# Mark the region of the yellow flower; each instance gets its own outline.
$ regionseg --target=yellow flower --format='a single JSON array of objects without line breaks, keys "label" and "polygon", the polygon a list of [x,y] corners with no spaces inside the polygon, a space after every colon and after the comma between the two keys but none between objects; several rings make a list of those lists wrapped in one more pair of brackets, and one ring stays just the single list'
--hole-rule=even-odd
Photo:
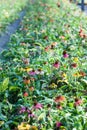
[{"label": "yellow flower", "polygon": [[79,77],[81,75],[77,72],[72,75],[75,77]]},{"label": "yellow flower", "polygon": [[58,80],[57,83],[67,83],[68,85],[68,80],[66,79],[62,79],[64,80]]},{"label": "yellow flower", "polygon": [[4,121],[0,121],[0,125],[1,127],[4,123]]},{"label": "yellow flower", "polygon": [[67,76],[64,72],[62,75],[63,78],[67,78]]},{"label": "yellow flower", "polygon": [[24,67],[24,71],[28,72],[32,70],[32,68],[27,68],[29,67],[25,68]]},{"label": "yellow flower", "polygon": [[74,62],[78,62],[79,61],[77,57],[74,57],[73,60]]},{"label": "yellow flower", "polygon": [[30,128],[30,125],[25,122],[23,122],[19,125],[18,126],[18,130],[30,130],[31,126]]},{"label": "yellow flower", "polygon": [[35,126],[30,126],[32,127],[28,130],[37,130],[39,129]]},{"label": "yellow flower", "polygon": [[53,84],[50,84],[49,88],[53,88],[51,89],[57,88],[57,85],[55,83],[51,83]]}]

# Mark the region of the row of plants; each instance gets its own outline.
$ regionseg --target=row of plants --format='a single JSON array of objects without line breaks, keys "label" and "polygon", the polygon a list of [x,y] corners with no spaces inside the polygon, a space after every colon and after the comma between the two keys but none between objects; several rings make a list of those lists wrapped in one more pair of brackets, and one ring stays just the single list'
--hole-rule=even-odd
[{"label": "row of plants", "polygon": [[86,91],[87,83],[87,37],[87,27],[86,29],[87,22],[86,17],[77,7],[72,5],[66,0],[40,0],[42,1],[36,0],[38,1],[29,1],[27,8],[27,13],[22,22],[19,30],[11,37],[11,41],[9,44],[9,49],[2,52],[2,57],[3,57],[0,61],[0,126],[1,130],[87,130],[87,89]]},{"label": "row of plants", "polygon": [[4,32],[4,30],[8,24],[12,22],[13,21],[18,18],[19,14],[18,16],[18,12],[19,12],[25,7],[28,0],[13,0],[15,1],[11,0],[1,0],[0,3],[0,34],[1,34],[3,30]]}]

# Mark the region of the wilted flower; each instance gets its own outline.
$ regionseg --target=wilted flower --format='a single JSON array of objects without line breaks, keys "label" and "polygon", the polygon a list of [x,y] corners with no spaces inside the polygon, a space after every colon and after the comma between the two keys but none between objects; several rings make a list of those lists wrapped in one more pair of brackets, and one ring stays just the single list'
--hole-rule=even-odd
[{"label": "wilted flower", "polygon": [[60,7],[60,2],[59,3],[58,1],[57,6]]}]

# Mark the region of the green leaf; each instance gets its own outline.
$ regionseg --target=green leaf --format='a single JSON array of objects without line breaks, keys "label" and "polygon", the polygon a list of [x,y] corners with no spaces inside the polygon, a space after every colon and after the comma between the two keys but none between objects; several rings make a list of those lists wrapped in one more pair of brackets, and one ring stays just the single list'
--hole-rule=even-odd
[{"label": "green leaf", "polygon": [[11,86],[9,90],[11,91],[15,91],[21,89],[19,87],[15,86]]},{"label": "green leaf", "polygon": [[0,85],[0,92],[4,92],[8,87],[9,82],[9,78],[5,78],[4,80]]}]

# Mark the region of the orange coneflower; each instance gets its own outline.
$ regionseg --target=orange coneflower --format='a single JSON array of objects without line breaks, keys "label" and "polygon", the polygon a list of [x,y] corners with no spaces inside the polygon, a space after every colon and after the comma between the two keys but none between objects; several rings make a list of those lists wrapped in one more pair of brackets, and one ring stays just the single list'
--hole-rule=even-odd
[{"label": "orange coneflower", "polygon": [[60,95],[61,96],[57,96],[54,100],[57,104],[58,103],[65,101],[67,99],[65,97]]}]

